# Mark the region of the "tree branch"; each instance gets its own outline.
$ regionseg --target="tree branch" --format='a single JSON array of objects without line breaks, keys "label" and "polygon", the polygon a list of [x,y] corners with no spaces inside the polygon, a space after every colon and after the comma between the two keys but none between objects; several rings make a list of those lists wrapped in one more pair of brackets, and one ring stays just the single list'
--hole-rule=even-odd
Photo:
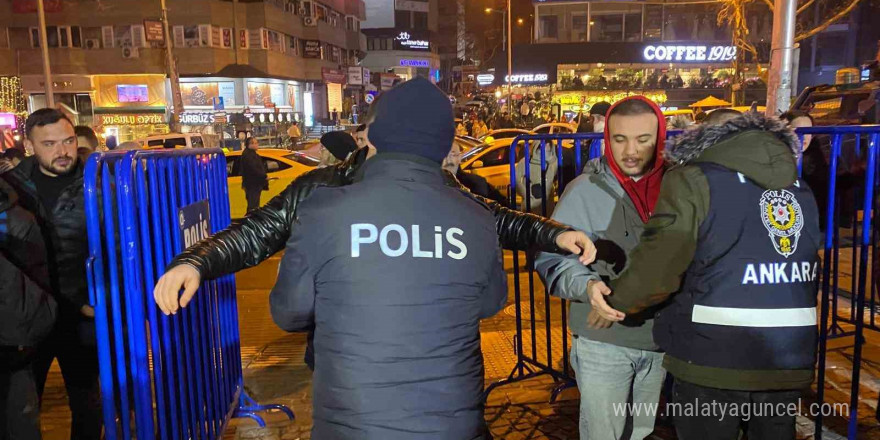
[{"label": "tree branch", "polygon": [[797,35],[794,41],[799,42],[805,39],[813,36],[823,31],[836,22],[851,12],[858,4],[862,0],[852,0],[849,5],[836,14],[821,25],[807,32]]},{"label": "tree branch", "polygon": [[796,14],[800,14],[805,10],[816,1],[814,0],[808,0],[808,1],[797,9]]}]

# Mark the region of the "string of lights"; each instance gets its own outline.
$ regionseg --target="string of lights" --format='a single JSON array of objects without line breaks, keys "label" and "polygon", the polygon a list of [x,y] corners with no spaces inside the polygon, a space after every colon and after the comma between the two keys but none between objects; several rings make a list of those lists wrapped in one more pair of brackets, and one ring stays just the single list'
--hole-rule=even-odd
[{"label": "string of lights", "polygon": [[27,102],[24,94],[20,77],[14,76],[8,76],[4,77],[0,77],[0,112],[15,114],[18,127],[22,126],[27,116]]}]

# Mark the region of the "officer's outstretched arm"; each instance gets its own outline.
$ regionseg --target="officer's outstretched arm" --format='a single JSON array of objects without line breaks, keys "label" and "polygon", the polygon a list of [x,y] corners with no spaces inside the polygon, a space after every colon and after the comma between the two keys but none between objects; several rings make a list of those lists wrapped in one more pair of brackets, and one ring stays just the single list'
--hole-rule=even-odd
[{"label": "officer's outstretched arm", "polygon": [[[366,159],[366,151],[362,150],[352,155],[347,161],[337,166],[314,170],[297,178],[281,193],[264,206],[248,214],[245,218],[234,221],[229,227],[195,244],[174,258],[154,289],[154,299],[165,314],[177,312],[178,305],[185,307],[194,294],[201,281],[213,279],[257,265],[284,248],[289,236],[298,205],[318,186],[339,186],[349,183],[352,174]],[[181,297],[181,289],[186,289]]]},{"label": "officer's outstretched arm", "polygon": [[457,187],[470,196],[488,206],[495,218],[496,229],[502,248],[510,250],[526,250],[534,247],[543,252],[566,254],[574,253],[581,255],[580,261],[585,264],[592,263],[595,259],[596,250],[594,245],[586,235],[554,220],[508,208],[497,202],[472,193],[459,182],[453,174],[446,172],[447,184]]}]

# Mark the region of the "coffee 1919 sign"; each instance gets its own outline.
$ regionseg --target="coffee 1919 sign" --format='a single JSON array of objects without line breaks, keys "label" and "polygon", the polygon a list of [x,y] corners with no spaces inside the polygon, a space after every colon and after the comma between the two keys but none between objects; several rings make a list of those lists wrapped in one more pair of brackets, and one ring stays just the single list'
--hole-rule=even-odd
[{"label": "coffee 1919 sign", "polygon": [[164,114],[107,114],[105,115],[100,115],[101,125],[107,126],[120,125],[143,125],[162,124],[166,123]]}]

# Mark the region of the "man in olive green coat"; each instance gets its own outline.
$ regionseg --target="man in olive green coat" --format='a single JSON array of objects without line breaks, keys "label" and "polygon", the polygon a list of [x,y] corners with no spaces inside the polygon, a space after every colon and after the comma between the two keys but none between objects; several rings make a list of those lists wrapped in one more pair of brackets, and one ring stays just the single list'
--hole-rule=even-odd
[{"label": "man in olive green coat", "polygon": [[[796,404],[802,390],[811,385],[815,358],[818,252],[820,240],[816,203],[806,183],[797,178],[796,158],[800,151],[797,139],[778,119],[747,113],[721,124],[703,126],[674,139],[665,156],[672,166],[665,176],[656,208],[630,258],[627,270],[611,284],[610,305],[628,315],[658,304],[666,305],[655,315],[654,340],[666,353],[664,366],[675,378],[674,400],[679,407],[672,411],[681,440],[735,439],[742,422],[747,422],[749,439],[795,439],[795,414],[778,410]],[[704,413],[701,406],[711,405],[714,413]]]}]

